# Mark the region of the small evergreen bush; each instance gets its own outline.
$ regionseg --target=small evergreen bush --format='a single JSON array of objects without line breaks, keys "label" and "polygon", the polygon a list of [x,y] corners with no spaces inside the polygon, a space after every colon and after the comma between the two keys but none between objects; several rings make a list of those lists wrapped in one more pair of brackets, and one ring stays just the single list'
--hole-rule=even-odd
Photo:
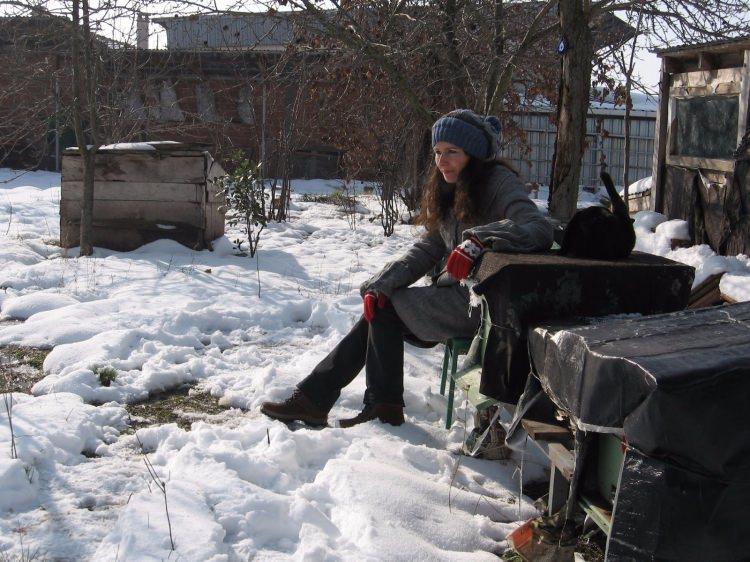
[{"label": "small evergreen bush", "polygon": [[[225,197],[227,223],[231,226],[240,226],[240,232],[246,236],[251,258],[255,255],[262,231],[267,225],[267,215],[266,202],[270,197],[265,189],[261,171],[262,167],[261,163],[253,163],[240,151],[235,151],[225,161],[225,165],[232,171],[226,175],[217,178],[219,193]],[[235,242],[240,250],[245,241],[237,238]]]},{"label": "small evergreen bush", "polygon": [[95,366],[93,369],[94,374],[96,375],[101,385],[101,386],[108,387],[114,382],[117,376],[117,370],[110,366]]}]

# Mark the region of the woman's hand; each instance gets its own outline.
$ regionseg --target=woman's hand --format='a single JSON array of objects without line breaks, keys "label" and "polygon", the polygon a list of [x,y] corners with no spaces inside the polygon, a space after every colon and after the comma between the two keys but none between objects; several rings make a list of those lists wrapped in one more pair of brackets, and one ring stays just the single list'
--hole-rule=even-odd
[{"label": "woman's hand", "polygon": [[367,322],[372,322],[375,316],[377,308],[384,308],[389,298],[383,293],[379,293],[374,291],[367,291],[363,297],[364,311],[364,317]]},{"label": "woman's hand", "polygon": [[449,256],[446,265],[447,272],[454,278],[459,281],[465,279],[471,272],[474,262],[481,253],[483,246],[481,242],[475,237],[471,237],[466,240],[455,248]]}]

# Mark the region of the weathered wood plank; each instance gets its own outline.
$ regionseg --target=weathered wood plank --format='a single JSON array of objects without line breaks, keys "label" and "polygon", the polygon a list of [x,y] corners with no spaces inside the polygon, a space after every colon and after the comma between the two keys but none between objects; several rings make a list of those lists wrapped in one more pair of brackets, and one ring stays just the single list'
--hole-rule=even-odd
[{"label": "weathered wood plank", "polygon": [[648,189],[649,190],[630,195],[628,198],[628,209],[631,214],[644,210],[651,210],[652,190]]},{"label": "weathered wood plank", "polygon": [[[199,229],[191,227],[185,228],[177,228],[173,230],[162,230],[152,224],[142,224],[143,228],[123,227],[117,223],[109,224],[105,221],[99,221],[94,223],[92,230],[92,241],[93,245],[121,251],[130,251],[155,240],[167,238],[175,240],[190,248],[203,249],[206,242]],[[61,225],[61,244],[65,249],[79,245],[80,224],[71,222]]]},{"label": "weathered wood plank", "polygon": [[[127,182],[95,180],[94,193],[95,201],[167,201],[201,203],[204,198],[204,186],[198,183],[165,183],[128,181]],[[83,181],[71,181],[66,178],[62,183],[61,196],[62,200],[83,200]]]},{"label": "weathered wood plank", "polygon": [[721,279],[725,272],[719,272],[708,277],[691,291],[688,303],[687,308],[691,309],[717,305],[722,303],[722,300],[719,288]]},{"label": "weathered wood plank", "polygon": [[663,213],[665,159],[667,150],[669,115],[669,102],[670,76],[668,72],[668,59],[664,58],[662,62],[661,75],[659,89],[660,99],[657,114],[655,132],[655,148],[652,166],[653,188],[653,195],[651,198],[651,210]]},{"label": "weathered wood plank", "polygon": [[737,142],[738,146],[741,142],[747,130],[748,121],[750,114],[750,49],[744,51],[744,66],[742,70],[742,81],[740,86],[739,101],[738,129]]},{"label": "weathered wood plank", "polygon": [[568,441],[573,437],[569,428],[559,426],[531,420],[523,419],[521,423],[524,429],[532,439],[540,439],[552,442]]},{"label": "weathered wood plank", "polygon": [[[183,156],[172,154],[165,156],[153,151],[153,153],[123,154],[97,154],[95,165],[95,180],[113,181],[175,183],[203,183],[205,179],[205,158],[203,154],[188,156]],[[66,154],[63,158],[62,167],[62,181],[83,181],[83,166],[80,156],[74,154],[70,155]]]},{"label": "weathered wood plank", "polygon": [[572,478],[575,467],[575,461],[573,453],[562,444],[539,439],[537,440],[531,439],[531,441],[551,462],[568,481]]},{"label": "weathered wood plank", "polygon": [[[128,219],[134,221],[144,221],[156,223],[180,223],[197,227],[203,229],[204,225],[203,209],[200,204],[188,202],[173,202],[151,201],[147,202],[119,201],[105,201],[95,200],[93,212],[94,220]],[[61,200],[60,205],[61,223],[65,221],[80,221],[81,201],[71,200]]]},{"label": "weathered wood plank", "polygon": [[548,448],[550,460],[554,466],[558,468],[563,476],[568,480],[572,478],[575,467],[575,462],[573,453],[560,443],[549,443]]},{"label": "weathered wood plank", "polygon": [[206,176],[208,180],[213,180],[219,177],[226,175],[226,172],[218,161],[214,159],[209,157],[207,164],[207,172]]},{"label": "weathered wood plank", "polygon": [[212,181],[208,181],[205,188],[207,192],[206,199],[209,203],[213,203],[224,204],[226,200],[223,194],[218,193],[221,191],[220,186],[216,182]]},{"label": "weathered wood plank", "polygon": [[569,482],[565,479],[560,471],[552,464],[550,468],[550,477],[548,495],[548,515],[552,516],[565,506],[569,495],[570,486]]},{"label": "weathered wood plank", "polygon": [[219,195],[220,187],[216,182],[217,179],[227,174],[219,162],[208,156],[206,178],[207,202],[214,203],[225,204],[225,198],[223,195]]},{"label": "weathered wood plank", "polygon": [[712,91],[720,84],[734,84],[734,90],[727,91],[737,93],[742,77],[742,68],[727,68],[710,71],[693,71],[673,74],[672,89],[677,90],[695,88],[708,87]]},{"label": "weathered wood plank", "polygon": [[696,169],[710,170],[726,172],[733,172],[735,164],[734,160],[713,159],[696,157],[668,155],[666,158],[667,164],[671,166],[677,166]]},{"label": "weathered wood plank", "polygon": [[205,235],[207,240],[210,241],[215,239],[223,235],[225,231],[225,214],[222,208],[222,203],[216,202],[218,203],[210,203],[205,205]]}]

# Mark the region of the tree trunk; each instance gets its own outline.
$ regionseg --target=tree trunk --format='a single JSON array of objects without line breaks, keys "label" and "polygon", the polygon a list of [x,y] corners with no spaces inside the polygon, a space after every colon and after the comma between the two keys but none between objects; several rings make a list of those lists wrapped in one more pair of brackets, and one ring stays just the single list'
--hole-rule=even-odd
[{"label": "tree trunk", "polygon": [[411,167],[408,174],[403,174],[409,178],[404,181],[400,190],[399,197],[406,206],[410,213],[414,213],[418,212],[421,203],[422,189],[430,171],[432,156],[431,129],[423,128],[418,122],[416,125],[417,130],[414,135],[414,140],[413,145],[416,152],[409,158]]},{"label": "tree trunk", "polygon": [[585,147],[586,120],[589,103],[593,50],[593,41],[589,23],[590,13],[583,8],[586,3],[578,0],[559,0],[559,13],[562,35],[567,43],[567,49],[563,55],[560,95],[558,102],[558,116],[555,157],[550,189],[549,208],[552,217],[564,222],[569,221],[576,209],[580,180],[581,162]]},{"label": "tree trunk", "polygon": [[432,130],[431,128],[423,130],[420,136],[420,142],[418,150],[418,156],[416,162],[417,175],[415,184],[416,190],[414,198],[414,209],[418,209],[421,203],[423,187],[429,176],[434,158],[432,148]]},{"label": "tree trunk", "polygon": [[624,194],[623,198],[627,206],[629,194],[630,175],[629,177],[630,157],[631,139],[630,126],[632,105],[631,90],[632,85],[631,76],[626,76],[626,94],[625,111],[623,123],[624,131],[624,152],[623,157],[624,169],[623,174]]},{"label": "tree trunk", "polygon": [[466,81],[464,75],[464,67],[460,59],[458,48],[458,42],[456,36],[456,22],[458,15],[458,8],[456,0],[446,0],[443,15],[443,35],[445,43],[444,48],[448,61],[448,65],[440,65],[440,69],[444,71],[446,82],[450,85],[451,99],[455,107],[467,107],[467,102],[464,91],[466,86]]},{"label": "tree trunk", "polygon": [[[73,74],[72,87],[73,94],[72,115],[76,139],[84,171],[84,188],[81,215],[80,229],[79,256],[87,256],[93,254],[92,235],[94,186],[94,173],[95,157],[99,144],[97,131],[98,123],[96,103],[95,66],[89,21],[89,7],[88,0],[72,0],[72,38],[71,61]],[[84,115],[88,116],[87,128],[84,128]],[[88,146],[88,135],[91,139],[92,145]]]},{"label": "tree trunk", "polygon": [[84,171],[84,184],[80,228],[79,256],[90,256],[93,252],[92,238],[93,222],[94,184],[95,153],[92,149],[88,149],[81,154]]}]

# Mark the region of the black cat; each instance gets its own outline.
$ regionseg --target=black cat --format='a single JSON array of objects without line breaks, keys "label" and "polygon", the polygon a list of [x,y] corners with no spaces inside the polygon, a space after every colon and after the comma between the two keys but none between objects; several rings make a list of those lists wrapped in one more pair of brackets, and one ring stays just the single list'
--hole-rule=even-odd
[{"label": "black cat", "polygon": [[626,204],[617,192],[613,181],[608,173],[602,172],[600,176],[605,186],[612,204],[612,211],[602,207],[594,206],[578,211],[569,222],[564,233],[560,253],[571,257],[595,259],[619,259],[627,257],[633,250],[635,243],[635,231]]}]

